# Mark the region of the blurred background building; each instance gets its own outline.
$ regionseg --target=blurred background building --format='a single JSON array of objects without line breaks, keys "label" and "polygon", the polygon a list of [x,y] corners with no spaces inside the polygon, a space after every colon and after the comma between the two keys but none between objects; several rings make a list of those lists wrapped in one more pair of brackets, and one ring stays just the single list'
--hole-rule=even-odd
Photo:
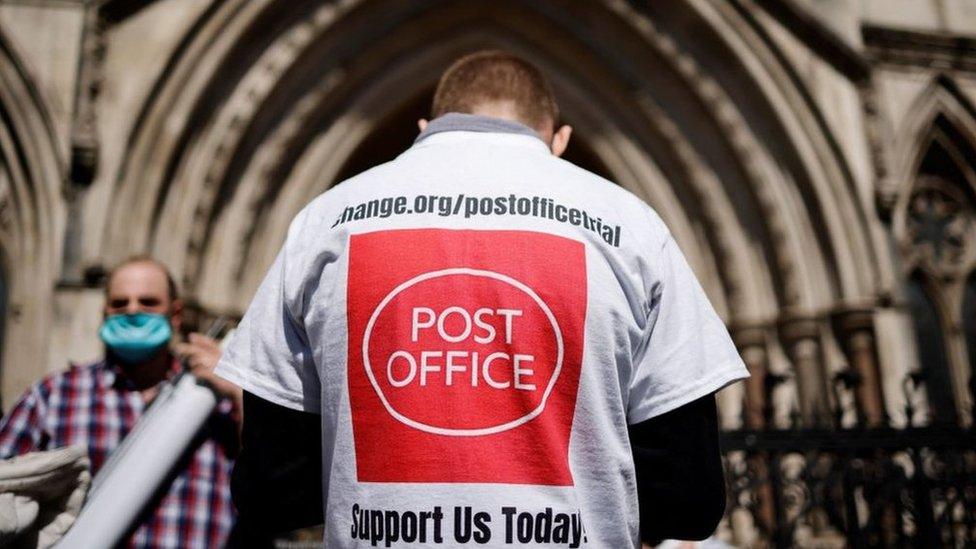
[{"label": "blurred background building", "polygon": [[128,255],[151,252],[172,267],[190,304],[192,323],[204,329],[218,315],[240,316],[282,242],[290,219],[310,199],[344,178],[394,156],[410,145],[441,71],[460,54],[486,47],[509,48],[539,65],[552,78],[566,121],[577,129],[567,159],[617,182],[654,206],[670,227],[729,327],[754,377],[719,395],[731,481],[729,513],[718,535],[736,544],[874,545],[882,542],[973,543],[976,536],[976,460],[972,431],[976,341],[976,0],[497,0],[0,0],[0,393],[4,410],[31,382],[71,361],[97,358],[103,272]]}]

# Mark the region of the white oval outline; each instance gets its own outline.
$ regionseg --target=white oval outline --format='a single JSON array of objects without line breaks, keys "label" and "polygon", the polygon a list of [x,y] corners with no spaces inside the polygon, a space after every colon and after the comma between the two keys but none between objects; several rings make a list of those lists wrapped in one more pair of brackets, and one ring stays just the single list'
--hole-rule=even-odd
[{"label": "white oval outline", "polygon": [[[491,271],[467,268],[450,268],[425,273],[405,281],[388,293],[375,309],[368,322],[364,333],[362,346],[364,366],[368,377],[373,387],[387,411],[397,420],[406,425],[430,433],[449,436],[480,436],[500,433],[519,426],[533,419],[542,413],[561,371],[564,349],[562,335],[557,321],[548,306],[530,287],[511,277]],[[463,274],[494,279],[510,284],[530,296],[540,307],[546,315],[554,330],[557,343],[557,353],[556,364],[550,380],[539,405],[526,415],[506,423],[490,427],[475,429],[450,429],[429,425],[409,418],[400,413],[388,402],[372,372],[368,354],[370,336],[376,320],[385,307],[401,292],[418,283],[435,278]]]}]

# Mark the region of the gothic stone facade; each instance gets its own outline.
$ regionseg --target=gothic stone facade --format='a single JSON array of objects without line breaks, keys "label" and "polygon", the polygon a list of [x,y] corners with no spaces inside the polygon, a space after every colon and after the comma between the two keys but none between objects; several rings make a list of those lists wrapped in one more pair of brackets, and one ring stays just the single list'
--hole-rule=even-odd
[{"label": "gothic stone facade", "polygon": [[511,49],[539,64],[554,82],[566,121],[577,128],[569,158],[616,181],[653,205],[668,223],[739,346],[753,378],[720,394],[723,426],[729,430],[815,425],[834,417],[840,427],[972,422],[976,327],[976,6],[970,0],[532,0],[470,1],[450,0],[6,0],[0,4],[0,301],[3,310],[0,394],[4,408],[38,376],[99,355],[100,283],[106,267],[134,253],[152,253],[176,273],[198,327],[221,315],[239,317],[283,240],[289,220],[303,205],[337,181],[408,146],[440,72],[458,55],[484,46]]}]

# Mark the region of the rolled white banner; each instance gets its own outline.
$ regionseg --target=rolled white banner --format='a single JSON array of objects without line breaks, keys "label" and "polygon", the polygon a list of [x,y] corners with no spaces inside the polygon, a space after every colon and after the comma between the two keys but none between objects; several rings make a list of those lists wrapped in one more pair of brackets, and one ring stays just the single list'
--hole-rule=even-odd
[{"label": "rolled white banner", "polygon": [[183,372],[162,387],[158,395],[118,448],[114,451],[94,479],[86,502],[74,524],[56,546],[66,548],[111,547],[118,543],[159,488],[207,420],[217,404],[217,398],[212,389],[189,373]]}]

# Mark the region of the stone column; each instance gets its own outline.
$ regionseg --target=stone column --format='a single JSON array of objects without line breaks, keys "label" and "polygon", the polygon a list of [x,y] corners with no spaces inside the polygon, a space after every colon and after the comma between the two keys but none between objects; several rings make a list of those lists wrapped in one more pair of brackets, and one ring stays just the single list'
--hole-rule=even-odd
[{"label": "stone column", "polygon": [[[733,339],[742,358],[746,365],[751,377],[745,381],[745,393],[746,397],[744,418],[745,428],[752,430],[764,430],[771,421],[772,413],[772,404],[767,397],[768,357],[766,349],[766,328],[759,326],[739,326],[732,329]],[[772,486],[768,480],[769,455],[765,452],[749,453],[746,459],[753,474],[762,481],[756,486],[753,496],[756,502],[754,517],[765,530],[774,525],[775,513]],[[738,530],[746,527],[741,518],[732,516],[739,519]],[[742,542],[746,540],[740,535],[737,541]]]},{"label": "stone column", "polygon": [[765,380],[767,373],[767,358],[765,332],[763,328],[755,326],[749,327],[738,327],[733,329],[733,338],[740,354],[747,367],[751,377],[745,381],[745,406],[744,421],[746,428],[756,430],[765,429],[767,422],[767,403],[765,387]]},{"label": "stone column", "polygon": [[794,367],[798,392],[801,418],[805,426],[824,426],[831,421],[830,411],[828,402],[826,377],[823,366],[822,351],[820,342],[821,330],[821,321],[811,318],[792,318],[783,322],[780,327],[780,336]]},{"label": "stone column", "polygon": [[865,425],[871,427],[879,426],[887,422],[877,360],[872,311],[868,310],[851,310],[839,313],[835,319],[835,325],[851,369],[858,375],[859,381],[856,387],[855,394],[859,419]]}]

